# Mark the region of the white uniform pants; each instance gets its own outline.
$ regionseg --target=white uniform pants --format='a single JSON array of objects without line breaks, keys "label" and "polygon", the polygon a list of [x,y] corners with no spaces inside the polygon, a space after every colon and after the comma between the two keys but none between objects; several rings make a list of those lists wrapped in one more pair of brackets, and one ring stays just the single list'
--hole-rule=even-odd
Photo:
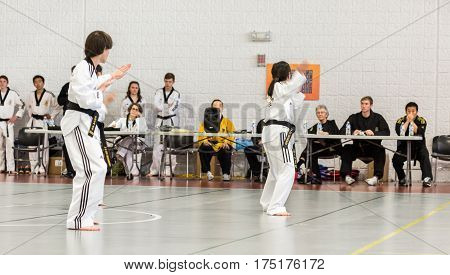
[{"label": "white uniform pants", "polygon": [[270,125],[264,127],[262,133],[262,141],[267,157],[270,168],[268,175],[260,201],[264,211],[267,211],[268,216],[286,212],[285,204],[288,198],[294,182],[295,174],[295,166],[293,154],[294,137],[292,137],[287,147],[282,146],[284,140],[287,135],[289,128],[279,125]]},{"label": "white uniform pants", "polygon": [[[160,141],[160,136],[155,136],[154,143],[153,147],[152,162],[150,169],[150,174],[155,175],[159,174],[161,164],[163,149],[163,145]],[[172,125],[170,126],[178,125],[178,120],[177,116],[175,116],[170,119],[164,120],[164,121],[158,117],[155,124],[158,128],[159,127],[163,125]],[[174,173],[177,162],[176,164],[176,156],[172,154],[171,158],[172,166],[172,173],[173,171]],[[166,156],[165,160],[166,164],[170,162],[169,161]]]},{"label": "white uniform pants", "polygon": [[[14,141],[14,125],[6,122],[0,122],[0,170],[4,170],[9,171],[15,171],[14,150],[13,151]],[[5,157],[6,159],[6,168],[5,165]]]},{"label": "white uniform pants", "polygon": [[100,141],[94,137],[88,136],[88,129],[82,124],[75,128],[71,133],[64,137],[69,156],[76,174],[73,180],[73,190],[72,199],[67,218],[67,228],[72,229],[78,229],[82,227],[86,227],[93,226],[94,217],[103,199],[103,191],[107,166],[104,160]]},{"label": "white uniform pants", "polygon": [[[39,168],[43,169],[44,165],[47,169],[47,173],[48,171],[49,153],[49,149],[45,147],[49,146],[48,134],[45,134],[44,140],[44,144],[42,145],[41,143],[41,148],[45,148],[43,151],[42,156],[41,165],[40,167],[36,167],[38,164],[38,154],[35,152],[30,152],[29,155],[30,163],[31,167],[31,171],[34,171],[35,168]],[[27,127],[40,127],[45,128],[47,127],[42,120],[32,118],[27,122]]]}]

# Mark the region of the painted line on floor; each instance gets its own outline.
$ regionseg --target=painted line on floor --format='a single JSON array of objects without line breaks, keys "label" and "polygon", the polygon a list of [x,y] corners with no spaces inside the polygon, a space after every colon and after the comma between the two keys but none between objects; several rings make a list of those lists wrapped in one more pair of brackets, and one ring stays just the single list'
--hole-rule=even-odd
[{"label": "painted line on floor", "polygon": [[[150,217],[146,219],[136,220],[125,221],[109,222],[99,222],[100,225],[109,225],[128,224],[132,224],[150,222],[158,220],[162,218],[162,216],[156,214],[140,211],[127,210],[113,209],[104,209],[104,211],[109,211],[124,212],[136,214],[140,214],[145,215]],[[0,227],[36,227],[57,226],[65,226],[65,223],[31,223],[25,224],[15,223],[13,224],[0,224]]]},{"label": "painted line on floor", "polygon": [[357,255],[362,254],[368,250],[382,243],[387,240],[388,240],[409,228],[413,226],[418,224],[423,221],[440,212],[449,206],[450,206],[450,201],[447,201],[447,202],[440,205],[425,215],[407,224],[388,234],[352,252],[351,255]]}]

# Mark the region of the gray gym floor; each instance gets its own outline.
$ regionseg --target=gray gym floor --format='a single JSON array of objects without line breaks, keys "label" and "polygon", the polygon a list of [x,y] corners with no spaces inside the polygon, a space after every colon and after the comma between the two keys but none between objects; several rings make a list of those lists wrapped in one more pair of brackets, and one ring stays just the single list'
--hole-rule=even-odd
[{"label": "gray gym floor", "polygon": [[353,192],[326,190],[293,190],[287,204],[288,211],[292,213],[291,217],[272,217],[264,215],[258,203],[262,189],[116,185],[105,186],[105,207],[99,211],[98,220],[101,224],[101,232],[82,232],[65,230],[65,218],[71,195],[71,184],[25,183],[4,183],[0,184],[0,253],[5,254],[202,254],[448,254],[450,250],[450,238],[448,234],[450,226],[450,194],[438,193]]}]

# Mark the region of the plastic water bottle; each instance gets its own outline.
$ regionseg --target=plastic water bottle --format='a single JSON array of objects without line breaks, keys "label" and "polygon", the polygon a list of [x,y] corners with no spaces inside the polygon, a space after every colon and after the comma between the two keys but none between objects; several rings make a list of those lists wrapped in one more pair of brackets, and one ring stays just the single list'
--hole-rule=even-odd
[{"label": "plastic water bottle", "polygon": [[48,121],[46,117],[45,116],[43,120],[44,128],[48,127]]},{"label": "plastic water bottle", "polygon": [[409,136],[414,136],[414,132],[412,123],[410,123],[408,128],[409,130]]},{"label": "plastic water bottle", "polygon": [[404,126],[404,122],[402,122],[400,128],[400,136],[405,136]]},{"label": "plastic water bottle", "polygon": [[308,134],[308,125],[307,121],[304,121],[303,126],[303,130],[304,134]]},{"label": "plastic water bottle", "polygon": [[47,121],[48,125],[48,126],[53,127],[55,126],[54,120],[52,119],[50,119]]},{"label": "plastic water bottle", "polygon": [[347,121],[346,124],[346,132],[345,130],[346,135],[351,135],[351,125],[349,121]]},{"label": "plastic water bottle", "polygon": [[256,133],[256,124],[254,120],[252,123],[252,128],[251,133],[254,134]]},{"label": "plastic water bottle", "polygon": [[322,132],[323,128],[322,124],[319,122],[317,125],[317,134],[320,134]]}]

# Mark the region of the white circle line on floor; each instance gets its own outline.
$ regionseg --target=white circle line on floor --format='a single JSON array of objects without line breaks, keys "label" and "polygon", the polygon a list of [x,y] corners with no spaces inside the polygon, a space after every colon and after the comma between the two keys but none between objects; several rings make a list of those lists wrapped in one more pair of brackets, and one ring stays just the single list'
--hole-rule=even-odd
[{"label": "white circle line on floor", "polygon": [[[158,220],[162,218],[162,216],[155,214],[146,212],[138,211],[127,210],[111,209],[103,209],[106,211],[113,211],[124,212],[140,214],[151,216],[151,218],[141,220],[129,221],[115,222],[111,222],[103,223],[99,222],[99,225],[109,225],[128,224],[141,223],[150,222]],[[0,224],[0,227],[35,227],[54,226],[65,226],[65,223],[60,223],[56,224],[52,223],[47,223],[49,224]],[[15,205],[18,206],[20,205]],[[14,207],[16,206],[11,206]]]}]

